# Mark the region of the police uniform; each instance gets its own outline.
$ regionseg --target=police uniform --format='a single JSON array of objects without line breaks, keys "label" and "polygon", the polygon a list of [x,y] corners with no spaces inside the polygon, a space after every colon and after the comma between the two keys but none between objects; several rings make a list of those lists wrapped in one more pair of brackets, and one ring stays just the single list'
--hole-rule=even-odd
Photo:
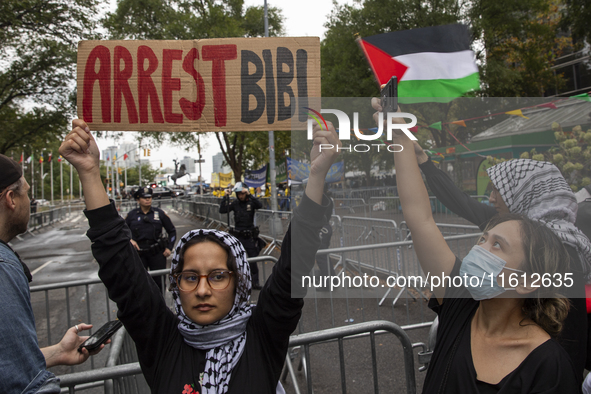
[{"label": "police uniform", "polygon": [[[162,209],[151,206],[148,212],[144,213],[141,208],[136,208],[130,211],[125,220],[132,233],[132,238],[138,245],[140,249],[139,254],[146,269],[157,270],[166,268],[166,258],[163,253],[167,247],[172,252],[176,238],[176,230],[171,220]],[[136,199],[143,197],[152,196],[152,188],[141,188],[133,194]],[[161,236],[163,227],[168,235],[168,240],[162,239]],[[153,278],[161,290],[162,284],[160,278]]]},{"label": "police uniform", "polygon": [[[256,210],[262,208],[262,203],[255,197],[251,195],[247,195],[244,201],[236,199],[229,203],[229,198],[224,198],[220,204],[219,213],[223,214],[232,211],[234,212],[234,219],[235,227],[229,231],[233,235],[242,243],[249,257],[257,257],[260,251],[258,233],[258,228],[254,226],[254,218]],[[259,283],[258,266],[256,263],[250,263],[253,288],[260,287]],[[240,191],[239,183],[234,191]]]}]

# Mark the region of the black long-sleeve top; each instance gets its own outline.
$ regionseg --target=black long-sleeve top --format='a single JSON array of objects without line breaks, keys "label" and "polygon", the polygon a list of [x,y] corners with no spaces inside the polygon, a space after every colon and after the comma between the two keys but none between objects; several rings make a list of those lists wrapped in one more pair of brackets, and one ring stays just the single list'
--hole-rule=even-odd
[{"label": "black long-sleeve top", "polygon": [[[155,283],[147,274],[137,253],[129,241],[130,231],[112,204],[85,213],[89,219],[90,229],[87,234],[92,242],[92,252],[99,265],[99,276],[108,289],[109,297],[117,303],[119,317],[135,343],[143,373],[153,393],[165,393],[200,392],[199,375],[204,370],[206,350],[200,350],[187,345],[177,328],[178,320],[175,314],[168,308]],[[259,296],[257,304],[247,324],[247,338],[244,352],[232,372],[228,393],[275,393],[276,388],[287,351],[289,337],[297,326],[303,305],[303,298],[292,298],[290,291],[292,276],[307,275],[315,263],[314,257],[320,242],[318,235],[326,206],[318,205],[305,196],[296,211],[282,244],[281,255]],[[291,254],[292,242],[297,242],[297,253]]]},{"label": "black long-sleeve top", "polygon": [[[578,381],[582,382],[587,354],[587,320],[585,290],[585,276],[582,270],[582,264],[575,248],[565,243],[565,247],[569,254],[571,261],[570,267],[573,272],[574,285],[567,294],[571,303],[571,307],[568,315],[564,322],[563,330],[560,336],[559,341],[571,358],[577,374]],[[460,190],[449,176],[435,166],[430,159],[419,166],[425,177],[430,190],[446,207],[459,216],[477,225],[484,230],[491,218],[497,214],[495,208],[479,202]]]}]

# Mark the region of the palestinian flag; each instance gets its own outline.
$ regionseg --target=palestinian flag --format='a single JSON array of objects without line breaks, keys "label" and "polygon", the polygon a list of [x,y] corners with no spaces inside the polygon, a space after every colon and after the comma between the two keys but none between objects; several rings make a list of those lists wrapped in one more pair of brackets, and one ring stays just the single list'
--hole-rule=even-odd
[{"label": "palestinian flag", "polygon": [[[398,81],[398,93],[400,98],[423,98],[427,97],[446,98],[460,97],[466,92],[479,89],[479,76],[474,54],[470,47],[470,34],[467,26],[459,24],[414,29],[383,34],[357,39],[380,85],[387,83],[392,76],[396,76]],[[426,100],[419,100],[400,100],[407,103]]]}]

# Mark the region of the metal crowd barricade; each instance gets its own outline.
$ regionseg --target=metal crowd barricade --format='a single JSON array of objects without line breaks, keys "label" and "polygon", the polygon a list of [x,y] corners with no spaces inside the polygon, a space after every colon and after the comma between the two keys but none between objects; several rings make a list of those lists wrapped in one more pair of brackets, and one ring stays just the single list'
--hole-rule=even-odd
[{"label": "metal crowd barricade", "polygon": [[355,214],[363,216],[366,216],[367,209],[367,205],[364,199],[360,198],[333,198],[334,204],[335,213],[342,215],[351,215]]},{"label": "metal crowd barricade", "polygon": [[[313,379],[310,353],[311,346],[336,342],[338,348],[340,380],[342,393],[347,393],[346,363],[344,352],[344,341],[356,338],[369,337],[371,353],[373,392],[379,393],[378,367],[376,353],[376,335],[390,333],[397,337],[403,348],[404,371],[406,384],[406,393],[416,394],[416,383],[414,365],[413,346],[408,335],[400,326],[388,321],[372,321],[347,326],[327,329],[309,333],[294,335],[290,338],[289,344],[290,348],[303,347],[304,353],[302,357],[305,362],[303,363],[307,385],[307,393],[313,393]],[[290,374],[296,393],[300,391],[294,376],[291,360],[287,356],[286,366]],[[393,373],[397,373],[391,366],[397,364],[395,359],[389,366]],[[284,382],[286,373],[282,375]]]},{"label": "metal crowd barricade", "polygon": [[30,216],[27,231],[32,234],[32,232],[46,226],[51,225],[68,217],[72,215],[72,206],[60,206],[58,207],[53,207],[47,210],[39,211],[35,213],[31,213]]},{"label": "metal crowd barricade", "polygon": [[[60,336],[69,328],[82,321],[94,324],[93,329],[98,329],[103,324],[116,318],[116,304],[109,299],[105,288],[100,279],[91,279],[31,287],[31,292],[37,325],[38,337],[47,339],[41,342],[39,346],[46,346],[54,343],[56,338],[52,338],[52,333],[58,332]],[[91,357],[89,371],[86,363],[70,368],[70,374],[60,376],[62,388],[67,387],[69,392],[75,393],[77,385],[79,390],[105,385],[106,394],[115,393],[145,392],[135,387],[147,387],[138,365],[131,367],[130,363],[138,361],[134,343],[122,328],[114,337],[108,353],[101,353]],[[257,262],[264,278],[269,277],[272,267],[267,266],[276,263],[278,259],[273,256],[261,256],[248,259],[248,262]],[[160,279],[163,283],[163,288],[167,288],[169,283],[169,269],[164,269],[149,272],[152,276]],[[57,314],[66,318],[62,320],[51,320],[50,315],[50,309],[55,316],[57,311],[63,306],[65,298],[65,311]],[[169,307],[173,307],[172,298],[169,292],[163,290],[163,295]],[[81,315],[75,316],[72,310],[81,305],[85,313]],[[102,363],[106,368],[95,369],[96,365]],[[45,314],[43,314],[40,305],[45,304]],[[112,382],[108,382],[112,378],[121,378]],[[119,364],[125,365],[118,368]]]},{"label": "metal crowd barricade", "polygon": [[342,216],[341,219],[343,235],[343,242],[344,246],[361,245],[373,244],[390,242],[394,242],[398,240],[398,227],[395,221],[390,219],[365,218],[349,216]]},{"label": "metal crowd barricade", "polygon": [[[415,306],[414,319],[410,317],[409,310],[410,306],[409,301],[428,297],[424,290],[428,285],[412,246],[412,240],[385,243],[351,246],[319,250],[318,254],[329,254],[336,257],[343,270],[336,275],[351,278],[361,278],[365,275],[377,278],[375,283],[365,281],[361,286],[336,286],[328,292],[321,292],[324,286],[323,277],[315,275],[310,278],[308,294],[314,305],[314,319],[307,317],[304,321],[302,332],[313,331],[327,327],[335,327],[341,324],[344,313],[346,316],[345,323],[356,321],[368,321],[366,314],[376,313],[378,319],[385,319],[400,324],[414,324],[433,320],[433,314],[424,303],[418,303],[418,312]],[[454,254],[463,257],[473,246],[480,232],[444,237]],[[319,304],[324,299],[330,301],[330,313],[319,313]],[[389,309],[383,307],[384,301],[393,290],[396,294]],[[395,307],[399,298],[404,300],[404,308]],[[329,281],[338,281],[329,276]]]},{"label": "metal crowd barricade", "polygon": [[[406,393],[416,394],[416,382],[413,351],[414,347],[425,346],[421,343],[412,344],[405,328],[388,321],[372,321],[343,327],[333,328],[310,333],[290,336],[289,348],[303,348],[302,365],[305,369],[305,376],[308,393],[313,393],[312,353],[315,346],[337,344],[341,389],[343,393],[347,392],[346,362],[344,351],[345,341],[358,340],[364,338],[369,338],[371,355],[373,392],[379,393],[379,378],[376,341],[376,337],[392,334],[399,341],[402,347]],[[113,348],[106,366],[90,371],[79,372],[60,376],[62,392],[74,393],[78,390],[105,385],[105,394],[120,393],[140,393],[149,390],[142,374],[135,352],[131,356],[123,359],[120,355],[130,350],[136,352],[133,344],[123,327],[114,337],[112,344]],[[288,355],[286,362],[286,370],[282,375],[282,379],[285,385],[288,372],[295,392],[301,393],[291,360]],[[393,374],[397,373],[396,368],[398,360],[394,359],[386,366]],[[118,366],[114,363],[118,361],[126,361]],[[415,329],[420,327],[406,327],[406,329]],[[429,327],[427,323],[419,328]]]}]

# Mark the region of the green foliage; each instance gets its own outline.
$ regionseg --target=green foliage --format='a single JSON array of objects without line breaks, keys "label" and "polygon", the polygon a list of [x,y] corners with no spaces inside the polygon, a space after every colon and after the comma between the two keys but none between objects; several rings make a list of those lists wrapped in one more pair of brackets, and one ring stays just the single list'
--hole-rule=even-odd
[{"label": "green foliage", "polygon": [[370,68],[354,39],[394,31],[460,22],[460,8],[456,0],[429,0],[420,2],[403,0],[365,0],[359,6],[337,5],[334,9],[325,25],[328,29],[321,45],[322,87],[322,97],[367,97],[376,96],[379,92],[379,88],[374,78]]},{"label": "green foliage", "polygon": [[561,22],[561,26],[564,31],[572,33],[574,40],[578,47],[583,47],[584,41],[591,44],[591,25],[589,22],[591,19],[591,2],[588,0],[564,0],[565,7],[562,9],[563,19]]},{"label": "green foliage", "polygon": [[61,139],[67,120],[72,111],[70,97],[75,76],[76,48],[79,40],[92,38],[91,32],[94,28],[98,4],[97,0],[5,0],[0,3],[0,51],[3,59],[0,71],[0,152],[5,153],[12,149],[29,151]]},{"label": "green foliage", "polygon": [[[108,13],[102,22],[113,39],[195,39],[229,37],[255,37],[264,35],[263,7],[259,6],[244,9],[243,0],[204,1],[172,0],[164,2],[160,0],[120,0],[115,13]],[[275,7],[268,7],[269,36],[282,35],[282,17],[279,9]]]},{"label": "green foliage", "polygon": [[[132,185],[145,186],[155,181],[156,177],[159,173],[159,169],[155,169],[148,164],[142,164],[141,169],[142,180],[140,183],[139,176],[139,171],[138,166],[128,167],[127,170],[127,184]],[[105,180],[107,177],[106,170],[106,166],[101,165],[101,177]],[[124,173],[119,176],[120,181],[124,183]]]},{"label": "green foliage", "polygon": [[548,88],[564,83],[561,75],[555,76],[551,68],[553,62],[556,58],[565,54],[571,49],[570,37],[558,34],[560,21],[559,0],[525,0],[521,1],[505,0],[477,0],[472,2],[467,14],[473,30],[473,38],[482,42],[484,47],[477,52],[477,58],[482,62],[481,69],[482,94],[486,96],[499,97],[541,97]]}]

